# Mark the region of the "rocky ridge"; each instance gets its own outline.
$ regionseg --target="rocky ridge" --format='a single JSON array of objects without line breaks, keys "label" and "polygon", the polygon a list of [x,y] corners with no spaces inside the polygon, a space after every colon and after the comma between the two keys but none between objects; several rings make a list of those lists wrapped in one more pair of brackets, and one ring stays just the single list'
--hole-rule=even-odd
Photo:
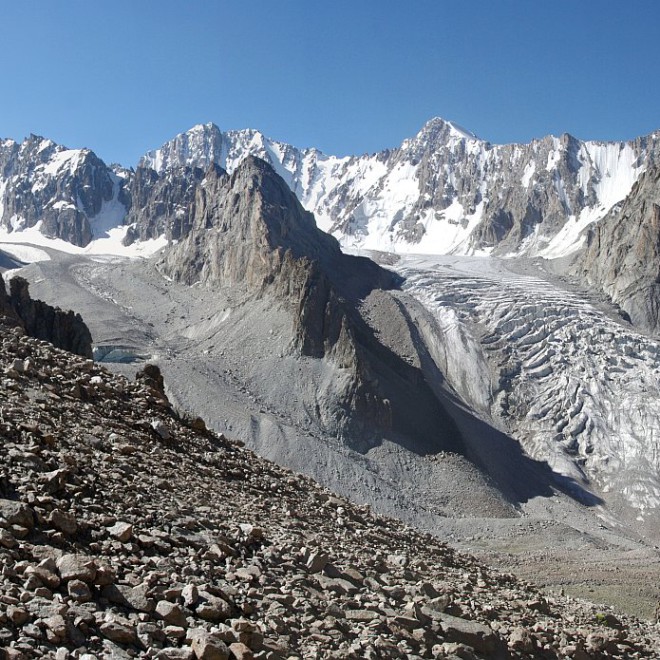
[{"label": "rocky ridge", "polygon": [[71,150],[34,135],[19,144],[11,140],[0,141],[0,224],[12,232],[37,225],[44,234],[84,247],[111,228],[122,227],[128,241],[163,235],[176,239],[187,230],[181,220],[202,172],[215,165],[231,173],[249,155],[263,159],[275,169],[308,210],[315,214],[319,225],[349,247],[423,253],[515,253],[553,257],[573,252],[583,244],[583,229],[596,222],[626,196],[641,173],[659,162],[660,134],[656,133],[628,142],[583,142],[569,135],[550,136],[525,144],[493,145],[449,122],[436,117],[398,147],[370,155],[337,158],[313,149],[302,149],[271,139],[254,130],[221,132],[214,124],[198,125],[143,157],[135,171],[106,165],[89,150]]},{"label": "rocky ridge", "polygon": [[331,404],[317,401],[315,419],[322,420],[326,431],[352,444],[358,436],[364,445],[381,441],[383,434],[413,436],[421,452],[425,446],[455,450],[460,447],[458,432],[428,386],[420,370],[413,368],[381,343],[365,323],[358,309],[358,303],[376,290],[382,291],[396,287],[401,278],[365,258],[344,255],[335,239],[316,228],[313,216],[304,210],[284,181],[262,160],[248,156],[230,176],[211,167],[200,185],[190,212],[190,234],[163,254],[157,266],[166,276],[189,285],[199,283],[210,287],[241,286],[248,295],[267,298],[287,308],[292,318],[292,350],[301,355],[324,360],[344,373],[331,386],[340,388]]},{"label": "rocky ridge", "polygon": [[645,172],[635,184],[631,192],[622,203],[614,207],[606,217],[590,231],[586,248],[576,261],[572,271],[590,284],[602,290],[627,313],[634,325],[656,333],[660,326],[660,169],[654,167]]},{"label": "rocky ridge", "polygon": [[6,319],[10,319],[17,325],[24,329],[29,336],[48,341],[57,347],[88,358],[92,358],[92,339],[91,334],[87,326],[79,315],[72,311],[64,311],[39,300],[35,300],[30,297],[28,281],[23,278],[17,276],[10,279],[10,293],[7,293],[4,279],[0,278],[0,312]]},{"label": "rocky ridge", "polygon": [[576,600],[539,594],[534,588],[453,551],[433,537],[417,533],[332,495],[309,480],[256,457],[236,442],[208,431],[201,420],[181,418],[168,404],[157,369],[148,367],[132,382],[23,333],[20,328],[3,325],[0,337],[1,464],[0,487],[0,638],[4,657],[109,658],[147,657],[204,659],[349,658],[630,658],[655,657],[658,641],[656,628]]}]

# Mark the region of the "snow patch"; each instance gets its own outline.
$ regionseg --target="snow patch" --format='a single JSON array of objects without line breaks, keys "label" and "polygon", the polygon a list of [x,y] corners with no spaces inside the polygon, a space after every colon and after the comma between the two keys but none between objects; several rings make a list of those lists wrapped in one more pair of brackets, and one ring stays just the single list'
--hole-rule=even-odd
[{"label": "snow patch", "polygon": [[24,263],[32,263],[51,260],[47,252],[38,248],[32,246],[8,243],[0,240],[0,248],[1,250],[17,260]]},{"label": "snow patch", "polygon": [[89,222],[93,237],[98,238],[108,237],[111,230],[120,227],[127,212],[125,206],[119,201],[120,179],[117,175],[111,174],[113,181],[113,194],[111,200],[103,200],[101,209],[97,215],[89,219]]},{"label": "snow patch", "polygon": [[49,161],[43,168],[43,173],[50,176],[57,175],[60,170],[67,168],[72,173],[77,169],[84,159],[86,152],[80,149],[70,150],[66,149],[57,152],[52,155]]},{"label": "snow patch", "polygon": [[531,180],[536,170],[536,165],[535,161],[529,161],[525,167],[521,181],[522,185],[526,188],[528,187]]},{"label": "snow patch", "polygon": [[113,257],[149,257],[168,244],[167,239],[163,236],[145,241],[137,241],[128,246],[122,244],[128,230],[127,226],[114,227],[106,232],[106,237],[94,240],[84,248],[79,247],[61,239],[47,237],[40,232],[41,223],[37,223],[34,227],[28,228],[21,231],[8,231],[5,227],[0,228],[0,244],[25,244],[53,249],[62,252],[73,254],[106,255]]}]

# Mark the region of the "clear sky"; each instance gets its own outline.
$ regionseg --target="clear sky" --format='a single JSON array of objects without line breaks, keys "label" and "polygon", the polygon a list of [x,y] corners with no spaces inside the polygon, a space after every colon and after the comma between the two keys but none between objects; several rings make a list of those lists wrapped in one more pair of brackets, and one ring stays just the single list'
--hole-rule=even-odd
[{"label": "clear sky", "polygon": [[213,121],[223,130],[249,127],[297,146],[315,146],[330,154],[364,153],[397,146],[434,115],[452,120],[493,143],[526,141],[550,133],[568,132],[583,139],[628,139],[660,128],[660,1],[656,0],[331,0],[112,0],[0,0],[0,136],[20,140],[34,132],[71,147],[90,147],[105,161],[134,165],[141,154],[196,124]]}]

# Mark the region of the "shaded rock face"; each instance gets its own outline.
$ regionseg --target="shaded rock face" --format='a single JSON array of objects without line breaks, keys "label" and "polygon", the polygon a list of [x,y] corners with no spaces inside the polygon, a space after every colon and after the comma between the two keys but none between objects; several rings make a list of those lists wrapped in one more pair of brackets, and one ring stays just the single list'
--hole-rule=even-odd
[{"label": "shaded rock face", "polygon": [[375,289],[392,289],[398,285],[399,277],[367,259],[343,255],[335,239],[317,229],[312,215],[304,210],[284,181],[264,161],[249,157],[230,175],[212,168],[198,188],[191,213],[192,227],[187,237],[165,252],[157,267],[169,277],[188,284],[200,282],[208,286],[240,285],[248,288],[252,295],[269,298],[290,310],[292,319],[292,349],[304,356],[327,360],[350,373],[333,414],[319,413],[331,425],[327,430],[344,438],[359,438],[364,447],[387,434],[413,438],[417,449],[423,453],[426,448],[458,450],[461,446],[459,434],[427,384],[422,373],[380,343],[358,313],[357,304]]},{"label": "shaded rock face", "polygon": [[34,300],[30,297],[28,283],[24,278],[14,277],[10,282],[10,292],[8,296],[5,286],[4,280],[0,277],[0,312],[8,323],[22,327],[29,336],[48,341],[58,348],[74,353],[87,358],[92,358],[92,339],[89,330],[79,314],[53,307],[39,300]]},{"label": "shaded rock face", "polygon": [[329,298],[328,287],[334,287],[344,299],[353,301],[362,298],[375,288],[393,288],[400,280],[394,273],[384,270],[368,259],[344,255],[335,239],[317,229],[312,215],[304,210],[286,184],[264,161],[249,156],[231,176],[215,168],[210,169],[202,185],[198,186],[191,212],[191,230],[185,241],[169,250],[160,263],[162,270],[175,279],[187,283],[245,283],[256,292],[275,285],[274,290],[285,296],[296,295],[309,310],[309,301]]},{"label": "shaded rock face", "polygon": [[32,135],[20,145],[12,141],[0,142],[0,224],[13,231],[33,227],[39,223],[42,233],[51,238],[59,238],[78,246],[86,246],[95,235],[95,224],[120,223],[128,201],[124,187],[126,172],[122,170],[113,171],[90,150],[71,150],[40,137]]},{"label": "shaded rock face", "polygon": [[197,187],[204,177],[204,171],[199,168],[181,168],[169,170],[161,176],[151,168],[138,167],[130,181],[130,191],[131,207],[125,219],[129,229],[124,243],[129,244],[137,239],[142,241],[156,238],[163,235],[169,240],[178,240],[190,232],[190,207],[194,199]]},{"label": "shaded rock face", "polygon": [[586,248],[572,269],[590,284],[600,288],[627,313],[634,324],[645,329],[657,332],[660,328],[660,167],[649,170],[642,175],[625,201],[613,209],[602,222],[591,230]]}]

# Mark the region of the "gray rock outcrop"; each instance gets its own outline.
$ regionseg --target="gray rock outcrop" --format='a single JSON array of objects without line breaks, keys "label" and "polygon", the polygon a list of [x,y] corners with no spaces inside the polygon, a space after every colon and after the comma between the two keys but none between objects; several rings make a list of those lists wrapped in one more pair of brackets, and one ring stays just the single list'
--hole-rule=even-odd
[{"label": "gray rock outcrop", "polygon": [[164,235],[168,241],[177,240],[187,235],[191,228],[190,210],[198,185],[204,179],[204,171],[199,168],[184,168],[172,169],[163,174],[158,174],[155,170],[139,166],[131,177],[129,187],[131,207],[124,221],[129,227],[124,243],[129,244],[136,240],[142,241],[157,238]]},{"label": "gray rock outcrop", "polygon": [[7,293],[4,280],[0,277],[0,312],[6,324],[20,326],[30,336],[50,342],[57,347],[88,358],[92,358],[92,338],[88,328],[80,316],[72,311],[65,311],[38,300],[33,300],[29,294],[28,282],[23,277],[15,277],[10,280],[10,293]]},{"label": "gray rock outcrop", "polygon": [[654,332],[660,331],[660,167],[650,169],[642,175],[626,199],[616,207],[596,226],[590,231],[586,248],[572,269],[590,284],[603,290],[630,318],[635,325]]}]

